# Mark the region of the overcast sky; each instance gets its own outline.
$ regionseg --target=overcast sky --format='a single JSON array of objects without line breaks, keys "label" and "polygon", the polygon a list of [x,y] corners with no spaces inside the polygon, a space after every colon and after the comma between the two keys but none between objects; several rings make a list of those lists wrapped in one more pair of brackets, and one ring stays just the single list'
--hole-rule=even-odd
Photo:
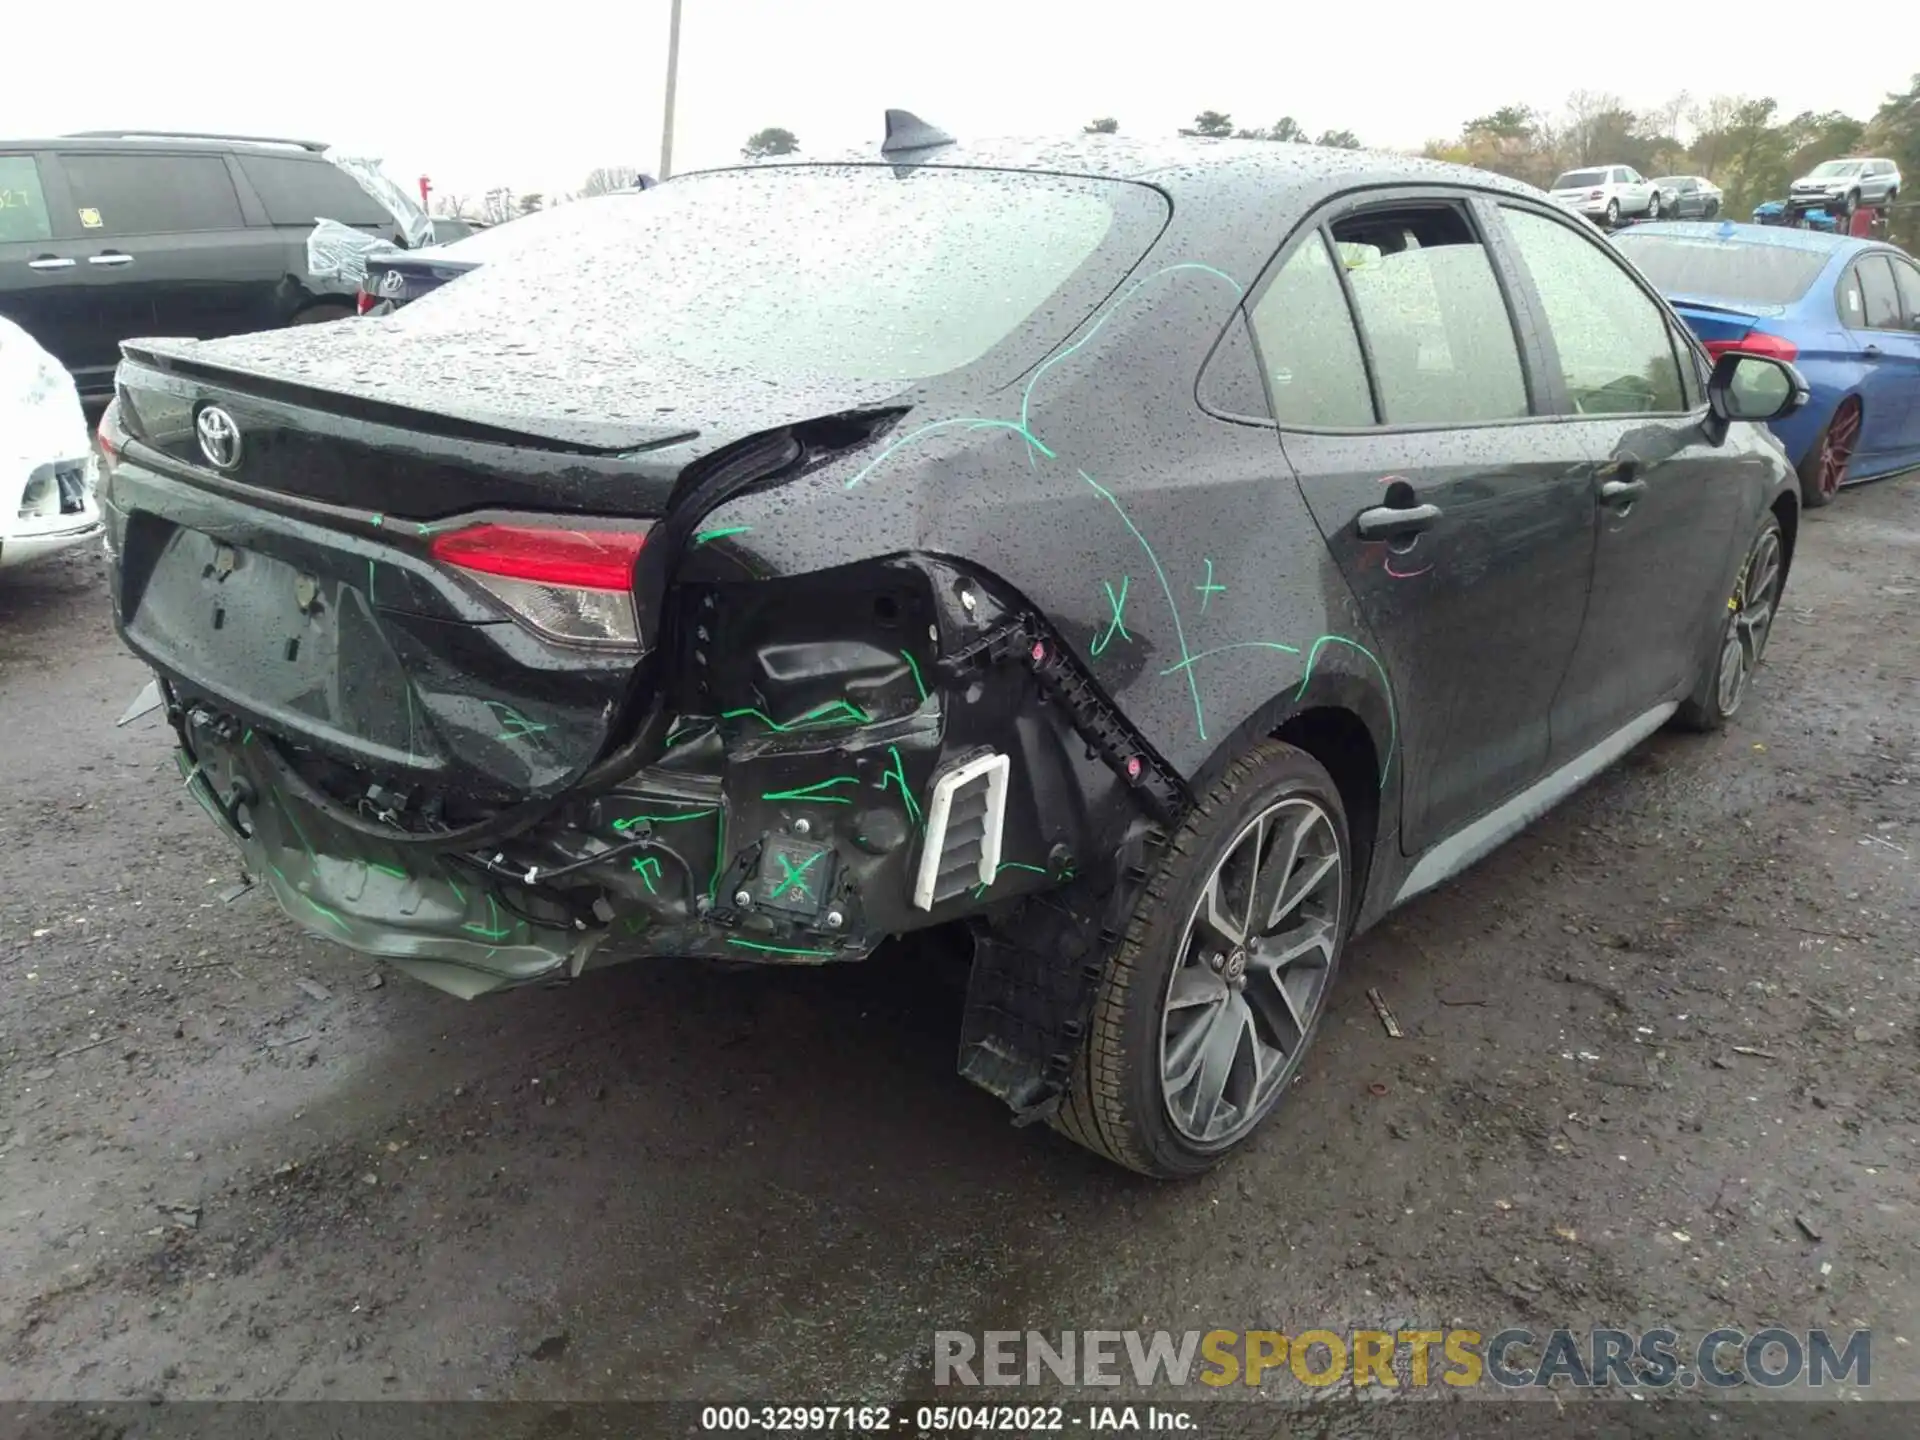
[{"label": "overcast sky", "polygon": [[[1786,113],[1833,108],[1865,117],[1920,64],[1920,51],[1862,39],[1917,34],[1912,0],[1861,0],[1847,8],[1849,42],[1811,42],[1801,17],[1777,23],[1750,6],[1618,0],[1600,10],[1524,0],[1438,5],[1392,0],[1314,5],[1238,0],[1193,4],[1075,0],[684,0],[675,169],[728,162],[752,130],[782,124],[813,152],[878,142],[885,106],[908,107],[960,136],[1058,133],[1110,114],[1130,133],[1169,133],[1206,107],[1262,127],[1289,113],[1310,129],[1350,128],[1369,144],[1412,148],[1506,102],[1558,109],[1572,88],[1614,91],[1634,106],[1655,105],[1680,90],[1775,96]],[[0,139],[119,125],[300,136],[383,158],[397,179],[428,173],[442,193],[575,189],[596,164],[658,166],[669,0],[549,0],[485,6],[394,0],[381,5],[243,0],[93,0],[80,8],[20,2],[5,24],[11,62],[0,90]]]}]

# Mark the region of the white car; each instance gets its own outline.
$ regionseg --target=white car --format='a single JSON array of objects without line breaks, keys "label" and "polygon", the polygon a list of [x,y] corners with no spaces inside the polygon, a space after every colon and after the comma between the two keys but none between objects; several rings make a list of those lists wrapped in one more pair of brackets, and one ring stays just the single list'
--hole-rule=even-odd
[{"label": "white car", "polygon": [[57,361],[18,325],[0,316],[0,568],[9,567],[86,542],[102,533],[101,517],[94,493],[96,463],[89,431],[73,379]]},{"label": "white car", "polygon": [[1660,218],[1663,209],[1660,189],[1629,166],[1609,165],[1588,167],[1563,173],[1553,182],[1550,194],[1555,201],[1611,229],[1627,217]]}]

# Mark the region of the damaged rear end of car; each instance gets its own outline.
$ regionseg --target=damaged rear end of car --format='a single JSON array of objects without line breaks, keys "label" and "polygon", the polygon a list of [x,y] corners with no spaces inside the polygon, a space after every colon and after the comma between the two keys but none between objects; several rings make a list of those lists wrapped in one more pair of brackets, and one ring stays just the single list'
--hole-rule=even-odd
[{"label": "damaged rear end of car", "polygon": [[[1165,217],[1147,187],[1046,177],[1008,181],[954,172],[922,201],[894,167],[847,167],[789,181],[699,181],[786,189],[779,203],[829,213],[868,203],[872,254],[992,244],[1066,196],[1068,225],[1010,280],[987,267],[959,293],[904,299],[856,273],[867,256],[825,257],[820,294],[761,297],[747,279],[717,298],[686,292],[624,307],[618,245],[569,274],[525,335],[501,334],[518,279],[502,265],[386,320],[234,342],[129,344],[107,424],[115,457],[106,488],[117,624],[157,675],[183,781],[296,923],[465,997],[652,955],[809,964],[863,958],[885,937],[973,916],[1074,883],[1102,899],[1058,912],[1069,988],[1086,989],[1071,956],[1125,908],[1126,855],[1179,806],[1182,781],[1144,744],[1041,615],[997,575],[917,541],[915,487],[904,485],[860,528],[786,507],[785,487],[826,476],[848,485],[910,434],[941,429],[953,447],[1040,443],[969,419],[968,397],[1003,387],[1055,345],[1139,261]],[[1031,1059],[975,1046],[974,1077],[1012,1099],[1035,1085]],[[705,305],[721,333],[647,338],[666,308]],[[762,539],[773,520],[811,533],[804,567]],[[834,316],[886,343],[822,338],[817,321]],[[950,200],[978,193],[988,202],[955,230]],[[878,322],[921,314],[923,335]]]}]

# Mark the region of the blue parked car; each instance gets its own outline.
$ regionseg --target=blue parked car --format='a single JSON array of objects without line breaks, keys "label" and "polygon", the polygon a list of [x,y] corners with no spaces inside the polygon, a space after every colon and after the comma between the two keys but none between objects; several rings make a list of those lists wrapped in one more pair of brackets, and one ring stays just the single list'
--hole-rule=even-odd
[{"label": "blue parked car", "polygon": [[1615,244],[1665,295],[1714,357],[1731,350],[1778,357],[1795,363],[1812,389],[1811,401],[1798,411],[1771,424],[1800,474],[1804,503],[1811,508],[1828,503],[1841,484],[1882,477],[1920,465],[1920,264],[1898,248],[1879,242],[1807,230],[1762,225],[1669,222],[1639,225],[1613,238]]}]

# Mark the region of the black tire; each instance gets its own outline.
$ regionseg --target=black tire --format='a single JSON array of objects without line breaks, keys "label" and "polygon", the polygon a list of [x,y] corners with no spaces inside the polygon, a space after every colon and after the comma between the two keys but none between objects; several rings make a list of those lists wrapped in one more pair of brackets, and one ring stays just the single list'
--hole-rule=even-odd
[{"label": "black tire", "polygon": [[1620,208],[1617,198],[1608,201],[1604,214],[1606,227],[1610,230],[1618,228],[1620,217]]},{"label": "black tire", "polygon": [[[1093,1152],[1140,1173],[1161,1178],[1183,1178],[1206,1172],[1256,1132],[1282,1103],[1327,1006],[1356,906],[1348,825],[1339,791],[1323,766],[1308,753],[1284,742],[1266,740],[1234,762],[1198,801],[1163,853],[1100,983],[1090,1030],[1075,1067],[1068,1095],[1053,1119],[1054,1128]],[[1275,806],[1305,802],[1317,807],[1330,827],[1340,857],[1337,914],[1323,919],[1332,941],[1321,986],[1265,1102],[1249,1108],[1246,1128],[1212,1144],[1198,1143],[1175,1128],[1162,1078],[1167,1002],[1188,930],[1219,868],[1230,861],[1257,818]],[[1233,1067],[1243,1052],[1236,1042]]]},{"label": "black tire", "polygon": [[1859,192],[1855,190],[1848,193],[1844,202],[1844,207],[1842,213],[1843,217],[1850,219],[1859,207],[1861,197]]},{"label": "black tire", "polygon": [[1709,219],[1716,217],[1719,213],[1721,206],[1719,200],[1711,200],[1707,203],[1702,218]]},{"label": "black tire", "polygon": [[351,305],[339,304],[317,304],[297,313],[289,323],[294,326],[325,323],[353,317],[355,310]]},{"label": "black tire", "polygon": [[1662,203],[1656,190],[1650,196],[1646,216],[1650,221],[1659,219],[1662,211]]},{"label": "black tire", "polygon": [[[1769,511],[1748,550],[1716,634],[1716,643],[1704,662],[1693,692],[1682,702],[1672,721],[1678,728],[1699,732],[1718,731],[1737,713],[1764,654],[1779,607],[1786,562],[1783,533],[1777,518]],[[1727,671],[1734,661],[1730,646],[1742,645],[1744,674],[1737,684],[1729,685]],[[1756,623],[1757,608],[1765,606],[1764,624]]]}]

